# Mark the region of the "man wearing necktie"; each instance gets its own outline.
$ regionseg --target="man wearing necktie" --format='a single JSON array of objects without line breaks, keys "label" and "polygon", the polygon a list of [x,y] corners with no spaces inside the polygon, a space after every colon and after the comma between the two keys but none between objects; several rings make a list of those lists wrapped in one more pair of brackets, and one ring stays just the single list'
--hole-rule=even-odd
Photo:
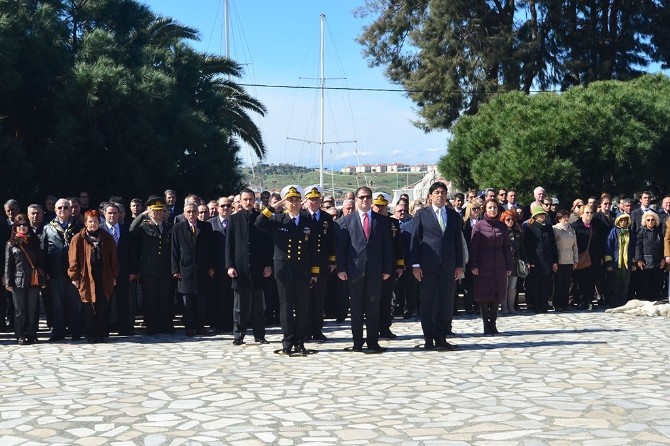
[{"label": "man wearing necktie", "polygon": [[274,207],[270,205],[264,209],[257,218],[255,224],[257,228],[271,235],[274,242],[274,269],[280,303],[280,322],[283,334],[282,345],[282,354],[296,353],[305,356],[308,352],[303,344],[307,337],[309,288],[316,283],[320,270],[317,262],[316,241],[312,233],[309,213],[301,212],[302,189],[296,185],[290,185],[283,188],[281,192],[282,200],[276,205],[283,205],[287,212],[279,215],[274,213]]},{"label": "man wearing necktie", "polygon": [[429,187],[429,197],[431,204],[416,213],[413,222],[410,252],[410,260],[415,278],[419,281],[421,322],[425,343],[423,348],[430,350],[436,347],[445,350],[451,350],[455,348],[445,340],[452,332],[453,305],[456,282],[462,271],[463,258],[462,231],[461,220],[458,213],[446,207],[448,187],[442,182],[436,182]]},{"label": "man wearing necktie", "polygon": [[117,254],[119,266],[119,275],[110,300],[110,323],[112,330],[123,336],[129,336],[134,334],[134,307],[130,301],[130,285],[135,286],[137,267],[133,250],[134,246],[131,242],[126,227],[119,224],[120,208],[116,203],[110,202],[104,206],[104,216],[105,220],[101,227],[111,235],[117,248]]},{"label": "man wearing necktie", "polygon": [[335,269],[335,250],[333,220],[330,214],[321,210],[323,191],[320,185],[313,185],[305,188],[305,201],[310,220],[311,236],[315,239],[316,247],[316,261],[319,267],[319,275],[316,284],[310,288],[310,296],[308,300],[309,307],[308,312],[309,317],[307,338],[316,341],[327,341],[326,337],[322,332],[324,324],[324,307],[329,274]]},{"label": "man wearing necktie", "polygon": [[[364,186],[357,189],[355,196],[357,210],[338,220],[339,225],[336,260],[337,264],[338,276],[342,281],[348,281],[351,299],[351,318],[353,342],[353,351],[361,352],[366,340],[369,351],[376,353],[386,351],[378,344],[380,302],[382,282],[390,277],[392,271],[392,256],[390,232],[387,219],[371,211],[372,193],[370,187]],[[364,320],[366,321],[367,339],[363,336]]]},{"label": "man wearing necktie", "polygon": [[212,228],[211,223],[199,221],[197,217],[197,203],[189,202],[184,209],[185,220],[174,225],[173,234],[171,259],[173,277],[177,279],[178,291],[184,294],[185,304],[184,322],[187,336],[191,337],[195,334],[205,334],[204,328],[207,306],[207,295],[210,284],[210,278],[215,276],[216,254]]},{"label": "man wearing necktie", "polygon": [[217,215],[208,220],[213,229],[216,246],[216,257],[215,276],[213,280],[213,285],[208,297],[208,317],[212,326],[220,333],[228,332],[232,331],[233,325],[233,299],[231,278],[227,275],[225,260],[225,248],[229,222],[232,212],[232,201],[227,197],[220,197],[217,201]]}]

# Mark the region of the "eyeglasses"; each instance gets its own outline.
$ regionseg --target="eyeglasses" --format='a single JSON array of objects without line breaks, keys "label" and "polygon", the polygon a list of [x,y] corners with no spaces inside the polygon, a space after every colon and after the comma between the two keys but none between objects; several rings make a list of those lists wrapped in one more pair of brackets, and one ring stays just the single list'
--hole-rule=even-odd
[{"label": "eyeglasses", "polygon": [[511,218],[505,218],[504,221],[507,222],[511,222],[514,220]]},{"label": "eyeglasses", "polygon": [[395,211],[399,213],[404,212],[402,213],[406,212],[406,209],[396,209]]},{"label": "eyeglasses", "polygon": [[473,207],[472,206],[471,211],[478,211],[482,208],[478,207]]},{"label": "eyeglasses", "polygon": [[25,227],[30,226],[26,223],[22,222],[20,223],[16,223],[16,226],[19,227]]},{"label": "eyeglasses", "polygon": [[220,206],[218,207],[225,208],[229,208],[233,206],[230,204],[222,204],[217,206]]},{"label": "eyeglasses", "polygon": [[360,200],[370,199],[373,197],[370,195],[364,195],[356,197]]},{"label": "eyeglasses", "polygon": [[649,218],[645,219],[645,221],[655,221],[655,219],[653,218]]},{"label": "eyeglasses", "polygon": [[585,205],[582,204],[577,204],[576,207],[581,207]]},{"label": "eyeglasses", "polygon": [[588,215],[590,214],[593,214],[593,212],[592,212],[587,211],[583,213]]},{"label": "eyeglasses", "polygon": [[543,203],[543,206],[551,206],[551,203]]},{"label": "eyeglasses", "polygon": [[69,209],[69,206],[60,206],[56,208],[59,210],[65,210]]}]

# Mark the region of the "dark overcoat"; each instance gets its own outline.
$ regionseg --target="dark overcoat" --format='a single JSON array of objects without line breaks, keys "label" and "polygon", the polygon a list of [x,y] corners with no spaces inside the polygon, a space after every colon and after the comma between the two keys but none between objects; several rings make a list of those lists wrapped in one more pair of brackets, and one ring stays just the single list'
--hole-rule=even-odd
[{"label": "dark overcoat", "polygon": [[214,269],[216,264],[216,248],[211,224],[207,222],[197,221],[195,235],[191,231],[189,221],[184,221],[174,225],[172,233],[172,246],[171,255],[172,274],[180,273],[182,278],[178,282],[177,290],[184,294],[201,294],[208,292],[209,282],[209,268]]}]

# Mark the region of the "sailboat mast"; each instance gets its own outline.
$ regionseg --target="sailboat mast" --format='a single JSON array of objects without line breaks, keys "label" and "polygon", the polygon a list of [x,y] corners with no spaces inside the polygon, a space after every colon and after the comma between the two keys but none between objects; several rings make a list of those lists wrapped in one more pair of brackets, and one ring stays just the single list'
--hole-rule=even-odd
[{"label": "sailboat mast", "polygon": [[229,0],[224,0],[224,12],[225,34],[225,54],[226,58],[230,58],[229,29],[229,24],[230,20],[229,13]]},{"label": "sailboat mast", "polygon": [[324,28],[325,16],[322,12],[320,16],[321,20],[320,51],[320,177],[319,184],[323,189],[324,181],[323,175],[324,167],[324,105],[325,83],[325,66],[324,62],[325,56],[325,47]]}]

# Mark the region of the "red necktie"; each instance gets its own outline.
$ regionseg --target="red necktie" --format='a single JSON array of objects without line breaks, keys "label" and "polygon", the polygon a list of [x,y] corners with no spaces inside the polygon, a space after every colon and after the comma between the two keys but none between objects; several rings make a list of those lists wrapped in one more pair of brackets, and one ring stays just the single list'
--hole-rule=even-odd
[{"label": "red necktie", "polygon": [[367,212],[363,214],[363,222],[362,227],[363,225],[363,231],[367,241],[368,239],[369,241],[370,233],[370,225],[369,218]]}]

